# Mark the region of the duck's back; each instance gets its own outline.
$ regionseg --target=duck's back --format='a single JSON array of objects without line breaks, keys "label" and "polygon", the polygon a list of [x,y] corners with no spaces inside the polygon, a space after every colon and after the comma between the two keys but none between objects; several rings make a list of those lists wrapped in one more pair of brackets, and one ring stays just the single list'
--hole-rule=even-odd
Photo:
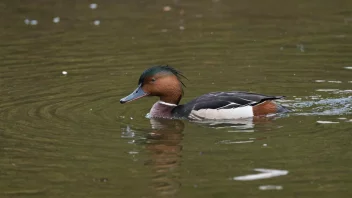
[{"label": "duck's back", "polygon": [[271,96],[260,94],[237,91],[233,91],[229,92],[214,92],[206,94],[194,99],[188,103],[178,106],[174,109],[172,113],[174,117],[194,119],[198,120],[205,119],[236,119],[255,116],[259,115],[263,115],[271,113],[276,113],[287,112],[288,110],[284,107],[273,102],[275,100],[283,98],[285,96]]}]

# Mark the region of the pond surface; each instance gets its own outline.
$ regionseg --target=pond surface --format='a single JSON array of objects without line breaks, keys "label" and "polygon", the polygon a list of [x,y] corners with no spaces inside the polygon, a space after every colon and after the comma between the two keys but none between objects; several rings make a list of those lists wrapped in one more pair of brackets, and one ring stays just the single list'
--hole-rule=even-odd
[{"label": "pond surface", "polygon": [[[91,1],[33,1],[5,0],[0,3],[0,142],[0,197],[209,197],[352,197],[352,176],[352,0],[278,1],[233,1],[229,0],[183,1],[95,1],[97,7],[90,8]],[[293,110],[287,115],[225,123],[195,123],[183,120],[157,120],[144,117],[157,98],[145,98],[122,106],[118,101],[136,87],[139,76],[147,67],[160,64],[168,64],[182,71],[188,79],[182,104],[201,94],[216,91],[242,90],[272,95],[287,95],[281,102]]]}]

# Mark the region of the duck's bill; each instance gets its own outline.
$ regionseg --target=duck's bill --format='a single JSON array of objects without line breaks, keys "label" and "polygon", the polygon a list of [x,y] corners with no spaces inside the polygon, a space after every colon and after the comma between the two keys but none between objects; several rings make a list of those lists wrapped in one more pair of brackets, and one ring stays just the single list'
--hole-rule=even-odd
[{"label": "duck's bill", "polygon": [[121,99],[120,102],[122,104],[133,101],[146,96],[149,94],[147,93],[145,93],[141,87],[141,85],[139,85],[131,94]]}]

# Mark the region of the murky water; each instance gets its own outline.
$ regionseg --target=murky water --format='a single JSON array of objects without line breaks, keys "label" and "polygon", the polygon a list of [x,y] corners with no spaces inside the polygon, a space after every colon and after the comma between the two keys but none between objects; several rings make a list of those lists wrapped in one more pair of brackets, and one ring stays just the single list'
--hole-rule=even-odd
[{"label": "murky water", "polygon": [[[201,1],[73,1],[24,1],[13,0],[0,2],[0,84],[1,88],[0,107],[0,197],[240,197],[352,197],[352,144],[352,1],[250,1],[211,0]],[[189,79],[182,102],[186,102],[199,95],[213,91],[240,90],[287,96],[282,102],[293,110],[289,115],[262,119],[235,121],[226,123],[194,123],[182,120],[158,120],[144,118],[156,98],[147,98],[124,105],[119,105],[119,99],[131,92],[135,88],[139,76],[144,69],[157,64],[168,64],[182,71]]]}]

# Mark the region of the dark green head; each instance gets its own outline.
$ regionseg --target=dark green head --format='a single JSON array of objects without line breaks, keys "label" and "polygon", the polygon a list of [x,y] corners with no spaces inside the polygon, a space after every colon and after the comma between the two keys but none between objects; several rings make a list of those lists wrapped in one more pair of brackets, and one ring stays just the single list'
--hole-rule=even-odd
[{"label": "dark green head", "polygon": [[167,65],[165,66],[155,66],[148,69],[143,72],[140,77],[138,81],[138,86],[136,90],[131,93],[131,94],[120,100],[120,103],[124,103],[128,102],[147,96],[159,96],[161,101],[174,104],[178,104],[181,99],[183,92],[182,85],[185,86],[181,80],[181,78],[186,78],[179,71]]},{"label": "dark green head", "polygon": [[156,66],[149,68],[142,73],[138,81],[138,85],[143,84],[145,79],[149,77],[153,76],[157,74],[162,73],[166,75],[175,75],[179,81],[180,81],[183,86],[185,86],[183,82],[182,83],[181,78],[185,78],[187,79],[182,73],[174,68],[167,65],[163,66]]}]

